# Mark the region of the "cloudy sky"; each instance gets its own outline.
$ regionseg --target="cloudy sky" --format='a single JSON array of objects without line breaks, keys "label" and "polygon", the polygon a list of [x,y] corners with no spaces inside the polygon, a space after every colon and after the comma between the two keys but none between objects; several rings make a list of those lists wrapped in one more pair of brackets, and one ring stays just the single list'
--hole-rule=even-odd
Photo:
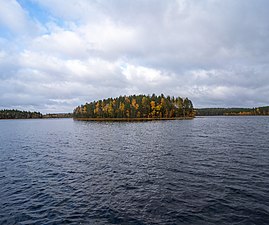
[{"label": "cloudy sky", "polygon": [[78,105],[95,100],[122,95],[137,94],[161,94],[188,97],[193,101],[195,107],[248,107],[269,105],[269,0],[138,0],[134,1],[116,0],[0,0],[0,108],[13,108],[39,111],[43,113],[54,112],[70,112]]}]

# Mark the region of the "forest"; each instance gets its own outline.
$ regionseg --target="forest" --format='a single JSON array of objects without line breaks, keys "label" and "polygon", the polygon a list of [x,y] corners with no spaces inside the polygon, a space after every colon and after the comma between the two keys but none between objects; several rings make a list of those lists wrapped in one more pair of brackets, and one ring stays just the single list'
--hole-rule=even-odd
[{"label": "forest", "polygon": [[21,111],[22,110],[12,109],[2,109],[4,110],[0,110],[0,119],[39,119],[44,118],[42,119],[57,118],[72,118],[72,113],[56,113],[50,114],[52,113],[47,114],[44,114],[44,115],[39,112]]},{"label": "forest", "polygon": [[194,113],[192,101],[187,98],[164,96],[162,93],[160,96],[153,94],[151,96],[147,95],[140,95],[122,96],[115,98],[110,98],[91,102],[84,105],[79,106],[74,110],[73,115],[74,118],[160,118],[175,118],[194,117]]},{"label": "forest", "polygon": [[27,119],[38,118],[42,118],[42,114],[39,112],[22,111],[13,109],[12,110],[6,109],[2,110],[0,110],[0,119]]},{"label": "forest", "polygon": [[45,119],[49,119],[56,118],[54,119],[60,118],[58,119],[63,118],[72,118],[73,116],[73,114],[71,113],[50,113],[42,115],[42,118]]},{"label": "forest", "polygon": [[264,106],[266,107],[247,108],[207,108],[195,109],[197,117],[198,116],[238,116],[257,115],[269,115],[269,106]]}]

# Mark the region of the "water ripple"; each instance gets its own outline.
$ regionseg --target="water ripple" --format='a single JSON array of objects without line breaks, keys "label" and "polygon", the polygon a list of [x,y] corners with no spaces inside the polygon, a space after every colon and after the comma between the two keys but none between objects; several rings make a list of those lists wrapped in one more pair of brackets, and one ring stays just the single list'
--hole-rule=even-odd
[{"label": "water ripple", "polygon": [[0,197],[1,201],[0,214],[0,224],[145,224],[269,224],[269,146],[268,139],[269,117],[216,117],[212,118],[199,118],[189,121],[155,121],[144,123],[107,123],[79,122],[68,119],[54,120],[38,120],[0,121]]}]

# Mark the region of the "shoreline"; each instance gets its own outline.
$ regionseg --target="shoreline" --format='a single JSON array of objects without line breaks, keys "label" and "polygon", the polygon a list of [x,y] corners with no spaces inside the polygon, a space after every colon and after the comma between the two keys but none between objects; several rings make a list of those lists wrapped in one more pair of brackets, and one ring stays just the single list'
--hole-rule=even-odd
[{"label": "shoreline", "polygon": [[0,118],[0,120],[39,120],[54,119],[72,119],[72,117],[61,117],[57,118],[55,117],[52,117],[48,118]]},{"label": "shoreline", "polygon": [[167,120],[190,120],[195,118],[214,117],[269,117],[269,115],[197,115],[194,117],[188,117],[164,118],[83,118],[63,117],[56,118],[56,117],[36,118],[0,118],[0,122],[2,120],[37,120],[56,119],[71,119],[79,121],[101,121],[99,122],[108,121],[116,121],[114,122],[121,121],[131,122],[134,121],[148,121]]},{"label": "shoreline", "polygon": [[176,117],[174,118],[73,118],[73,120],[82,121],[88,121],[105,122],[128,122],[151,121],[156,121],[165,120],[163,121],[170,120],[190,120],[196,118],[194,117]]}]

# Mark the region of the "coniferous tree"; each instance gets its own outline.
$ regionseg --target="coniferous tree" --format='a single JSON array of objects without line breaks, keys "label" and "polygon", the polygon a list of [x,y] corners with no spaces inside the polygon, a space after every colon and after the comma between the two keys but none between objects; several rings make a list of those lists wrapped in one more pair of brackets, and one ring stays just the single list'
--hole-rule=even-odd
[{"label": "coniferous tree", "polygon": [[124,96],[120,96],[117,98],[112,98],[100,100],[96,102],[87,103],[84,105],[78,106],[74,111],[73,116],[76,118],[163,118],[188,117],[194,117],[192,102],[187,98],[183,100],[182,98],[178,97],[177,98],[168,96],[166,98],[162,93],[159,97],[153,94],[151,96],[141,95]]}]

